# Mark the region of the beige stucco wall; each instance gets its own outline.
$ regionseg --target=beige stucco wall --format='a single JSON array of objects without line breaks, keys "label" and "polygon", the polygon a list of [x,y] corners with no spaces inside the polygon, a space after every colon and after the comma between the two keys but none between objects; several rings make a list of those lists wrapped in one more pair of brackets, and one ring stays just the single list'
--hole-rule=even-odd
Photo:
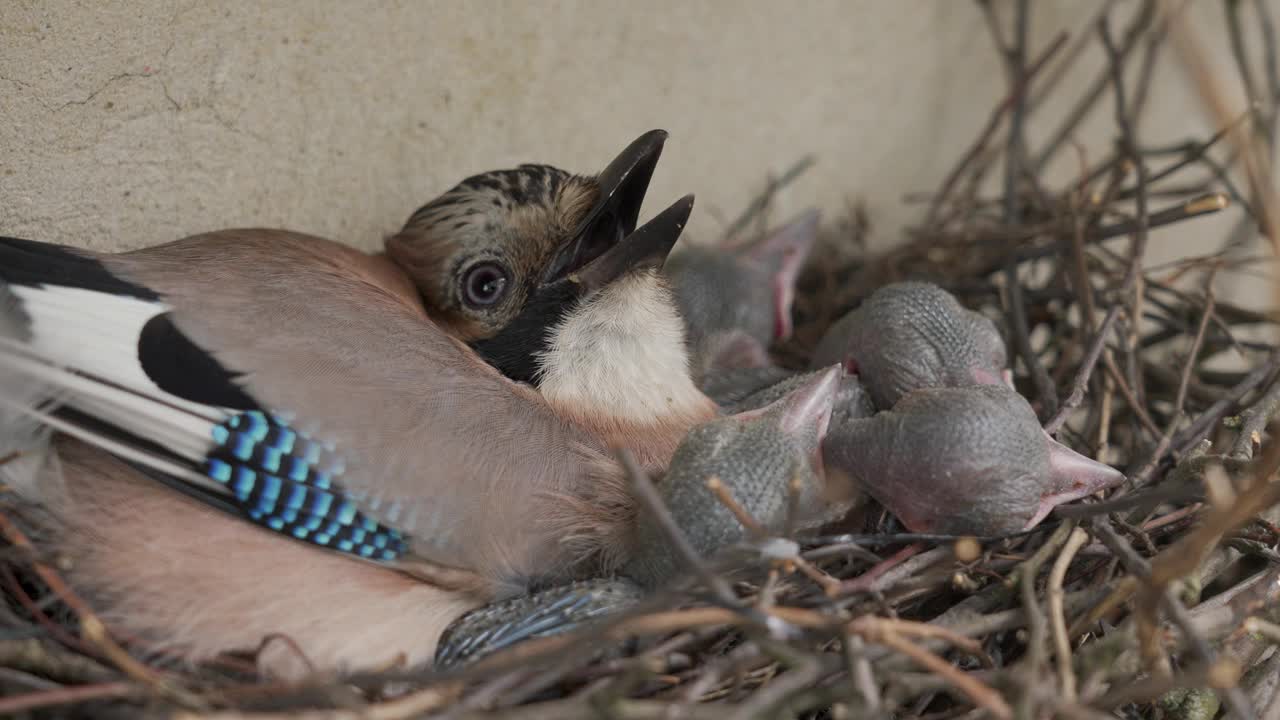
[{"label": "beige stucco wall", "polygon": [[[594,171],[640,131],[659,126],[672,132],[647,211],[688,191],[699,197],[690,234],[707,238],[762,185],[766,172],[784,169],[804,153],[816,153],[820,163],[782,197],[784,212],[814,203],[838,213],[852,196],[864,197],[883,243],[920,210],[901,201],[904,192],[933,189],[1006,90],[977,4],[960,0],[705,1],[559,2],[359,2],[347,0],[246,3],[3,0],[0,4],[0,232],[100,248],[129,248],[227,226],[283,226],[374,247],[420,203],[472,172],[528,161],[550,162],[575,171]],[[1172,64],[1161,71],[1143,139],[1151,143],[1182,139],[1206,128],[1183,78]],[[1040,48],[1063,25],[1078,31],[1098,0],[1035,0],[1034,44]],[[1101,155],[1114,127],[1105,105],[1081,136]],[[1220,39],[1223,23],[1218,0],[1191,0],[1206,32]],[[1182,247],[1197,247],[1225,233],[1228,221],[1183,234]],[[1049,104],[1032,119],[1032,139],[1044,136],[1066,104]],[[1220,41],[1214,48],[1231,94],[1240,96],[1229,56]],[[1066,85],[1081,88],[1100,65],[1097,53]]]}]

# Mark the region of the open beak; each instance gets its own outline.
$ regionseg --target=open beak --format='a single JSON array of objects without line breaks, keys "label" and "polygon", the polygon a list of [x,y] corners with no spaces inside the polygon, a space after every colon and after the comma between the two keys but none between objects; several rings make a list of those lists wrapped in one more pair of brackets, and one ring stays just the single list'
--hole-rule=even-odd
[{"label": "open beak", "polygon": [[693,195],[685,196],[637,229],[636,224],[642,202],[667,133],[657,129],[638,138],[599,175],[600,197],[575,234],[556,254],[537,286],[530,291],[520,312],[492,337],[471,343],[471,347],[491,365],[510,378],[522,382],[533,382],[538,370],[538,358],[548,340],[549,332],[578,301],[600,290],[621,277],[645,269],[661,267],[685,227],[693,206]]},{"label": "open beak", "polygon": [[668,134],[663,130],[652,130],[642,135],[631,143],[597,176],[598,196],[596,203],[583,219],[574,233],[548,264],[542,283],[553,283],[584,267],[618,245],[635,231],[642,203]]},{"label": "open beak", "polygon": [[548,331],[578,299],[589,296],[625,275],[645,269],[661,267],[685,226],[693,206],[693,195],[687,195],[600,255],[563,277],[540,286],[531,293],[519,315],[492,338],[475,342],[470,345],[488,362],[508,377],[521,382],[532,382],[537,370],[536,358],[548,336]]},{"label": "open beak", "polygon": [[579,285],[583,294],[589,294],[602,288],[625,274],[645,269],[660,269],[682,232],[691,213],[694,201],[694,195],[686,195],[638,229],[575,272],[568,274],[568,280]]}]

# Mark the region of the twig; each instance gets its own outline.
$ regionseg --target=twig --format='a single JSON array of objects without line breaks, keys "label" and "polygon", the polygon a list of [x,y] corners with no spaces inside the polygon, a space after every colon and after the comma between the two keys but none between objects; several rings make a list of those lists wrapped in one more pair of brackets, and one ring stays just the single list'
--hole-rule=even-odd
[{"label": "twig", "polygon": [[1280,369],[1280,351],[1277,351],[1264,363],[1248,373],[1242,380],[1225,393],[1223,397],[1201,413],[1199,417],[1175,436],[1171,444],[1175,453],[1184,453],[1189,446],[1199,442],[1222,417],[1248,393],[1256,388]]},{"label": "twig", "polygon": [[1063,698],[1068,701],[1073,701],[1077,698],[1076,680],[1072,665],[1070,641],[1067,631],[1063,601],[1065,595],[1063,584],[1067,570],[1078,551],[1089,539],[1088,533],[1081,529],[1074,528],[1051,570],[1047,588],[1050,619],[1058,665],[1059,680]]},{"label": "twig", "polygon": [[1173,412],[1165,430],[1148,460],[1130,479],[1132,487],[1141,487],[1147,483],[1171,446],[1175,432],[1185,416],[1185,404],[1192,373],[1199,355],[1213,311],[1215,300],[1213,285],[1217,270],[1216,264],[1205,281],[1205,306],[1180,377],[1175,396]]},{"label": "twig", "polygon": [[[992,112],[986,125],[974,143],[961,157],[956,166],[948,173],[932,203],[927,215],[926,225],[930,226],[934,224],[939,210],[949,198],[956,184],[973,161],[984,152],[1005,114],[1010,111],[1017,98],[1022,92],[1022,87],[1014,88]],[[1058,34],[1046,49],[1028,67],[1023,77],[1023,84],[1030,82],[1065,43],[1068,35],[1063,32]]]},{"label": "twig", "polygon": [[[1158,22],[1146,30],[1146,41],[1143,50],[1138,81],[1135,88],[1132,105],[1134,122],[1139,123],[1143,115],[1156,67],[1155,61],[1167,36],[1168,24],[1168,17],[1157,17]],[[1176,12],[1183,12],[1191,0],[1184,0]]]},{"label": "twig", "polygon": [[[1181,60],[1193,79],[1203,102],[1219,125],[1226,126],[1236,113],[1228,110],[1228,104],[1194,28],[1187,21],[1185,17],[1176,17],[1171,22],[1171,29]],[[1263,234],[1268,237],[1276,251],[1280,253],[1280,202],[1277,198],[1270,174],[1270,158],[1260,157],[1256,147],[1238,127],[1227,135],[1241,157],[1253,196],[1257,199],[1257,210]],[[1275,288],[1277,305],[1280,305],[1280,283]]]},{"label": "twig", "polygon": [[664,505],[654,488],[652,482],[638,465],[629,449],[620,448],[617,455],[630,479],[636,494],[647,510],[662,529],[681,559],[706,587],[728,608],[748,610],[736,595],[725,580],[711,571],[689,542]]},{"label": "twig", "polygon": [[[1038,86],[1029,99],[1027,110],[1028,114],[1033,113],[1059,84],[1063,78],[1072,68],[1076,66],[1076,62],[1089,45],[1090,35],[1086,33],[1080,33],[1075,39],[1059,61],[1055,63],[1055,67]],[[1082,26],[1091,27],[1095,25],[1099,18],[1110,13],[1116,5],[1116,0],[1106,0]]]},{"label": "twig", "polygon": [[[1168,563],[1160,564],[1161,560],[1169,558],[1169,550],[1157,557],[1156,562],[1149,564],[1134,552],[1129,544],[1122,539],[1107,522],[1095,520],[1093,527],[1098,538],[1113,550],[1130,571],[1146,582],[1172,620],[1179,628],[1206,667],[1213,667],[1216,662],[1215,652],[1201,633],[1169,584],[1171,580],[1186,573],[1173,574],[1177,571],[1169,569]],[[1240,717],[1254,717],[1248,697],[1238,687],[1222,688],[1222,697]],[[1178,558],[1173,567],[1181,569],[1189,566],[1183,549],[1184,557]],[[1202,553],[1192,552],[1190,559],[1190,568],[1194,567]],[[1198,544],[1206,548],[1213,543]]]},{"label": "twig", "polygon": [[1263,62],[1269,88],[1270,111],[1269,117],[1265,118],[1265,134],[1268,145],[1268,160],[1274,165],[1275,159],[1277,124],[1280,119],[1280,55],[1277,51],[1277,40],[1275,27],[1270,6],[1262,0],[1254,0],[1254,7],[1263,44]]},{"label": "twig", "polygon": [[894,618],[879,618],[875,621],[882,629],[913,637],[941,640],[979,659],[982,664],[988,668],[994,668],[994,662],[990,655],[984,650],[981,643],[966,637],[945,626]]},{"label": "twig", "polygon": [[1204,342],[1206,332],[1215,307],[1216,297],[1213,285],[1219,266],[1215,264],[1206,279],[1204,292],[1205,302],[1200,321],[1193,339],[1179,382],[1175,396],[1174,407],[1175,418],[1170,424],[1171,431],[1176,423],[1185,413],[1185,405],[1188,388],[1194,368]]},{"label": "twig", "polygon": [[1245,632],[1252,633],[1258,633],[1277,643],[1280,643],[1280,624],[1272,623],[1263,619],[1255,617],[1251,617],[1246,620],[1242,627]]},{"label": "twig", "polygon": [[1119,305],[1110,308],[1094,337],[1083,361],[1073,381],[1071,391],[1062,403],[1057,413],[1044,426],[1045,432],[1054,436],[1066,421],[1070,413],[1080,405],[1093,371],[1104,349],[1106,338],[1119,315]]},{"label": "twig", "polygon": [[864,616],[852,622],[850,629],[863,637],[866,641],[882,645],[902,654],[943,678],[977,705],[1001,720],[1011,720],[1013,715],[1010,707],[999,694],[970,675],[961,671],[931,652],[904,639],[892,630],[884,627],[878,617]]},{"label": "twig", "polygon": [[1007,225],[1018,221],[1018,185],[1022,170],[1022,159],[1025,152],[1025,146],[1023,125],[1026,114],[1028,87],[1025,64],[1030,16],[1030,0],[1017,0],[1014,25],[1014,41],[1008,52],[1010,92],[1013,99],[1010,115],[1008,136],[1005,153],[1004,206],[1004,220]]},{"label": "twig", "polygon": [[740,233],[759,215],[767,208],[775,195],[781,190],[800,176],[815,164],[817,158],[812,155],[805,155],[790,167],[779,177],[770,179],[764,191],[752,201],[742,213],[730,223],[725,233],[726,237],[730,238],[735,237]]},{"label": "twig", "polygon": [[737,720],[748,720],[752,718],[768,718],[777,717],[777,706],[787,698],[803,690],[817,680],[821,672],[821,666],[815,658],[791,649],[782,644],[766,640],[757,640],[756,644],[767,654],[787,666],[787,672],[757,693],[749,703],[745,703],[731,716]]},{"label": "twig", "polygon": [[728,487],[715,475],[706,480],[706,486],[716,497],[719,502],[727,508],[744,527],[751,533],[757,535],[762,535],[766,531],[760,524],[741,504],[736,501]]},{"label": "twig", "polygon": [[144,688],[140,686],[123,682],[102,683],[58,688],[7,697],[0,697],[0,716],[15,717],[23,713],[60,706],[98,700],[112,700],[139,696]]},{"label": "twig", "polygon": [[1018,568],[1017,579],[1023,608],[1026,613],[1028,630],[1027,655],[1023,661],[1024,669],[1022,680],[1024,687],[1019,704],[1019,716],[1024,717],[1034,717],[1034,692],[1042,667],[1046,661],[1046,622],[1036,596],[1035,584],[1038,573],[1050,556],[1066,541],[1074,527],[1069,522],[1059,526],[1038,550]]},{"label": "twig", "polygon": [[801,556],[794,556],[787,561],[821,587],[824,593],[829,597],[837,597],[842,587],[841,581],[826,573]]},{"label": "twig", "polygon": [[851,632],[846,635],[845,642],[845,651],[850,667],[849,672],[866,705],[865,709],[868,716],[875,717],[881,713],[882,699],[877,681],[874,676],[871,664],[866,655],[864,642],[861,637]]},{"label": "twig", "polygon": [[1155,697],[1159,697],[1175,689],[1187,687],[1200,687],[1209,684],[1212,673],[1212,667],[1200,666],[1189,672],[1176,675],[1150,677],[1120,686],[1103,696],[1091,701],[1090,705],[1107,709],[1113,709],[1121,706]]},{"label": "twig", "polygon": [[[1210,193],[1151,214],[1147,226],[1151,229],[1218,212],[1229,206],[1229,199],[1221,193]],[[1086,242],[1095,243],[1132,234],[1138,229],[1138,221],[1131,219],[1127,219],[1103,226],[1086,233]],[[1017,250],[1015,254],[1018,262],[1022,263],[1058,254],[1068,247],[1068,239]],[[1009,239],[1018,242],[1029,241],[1040,235],[1060,233],[1070,229],[1060,223],[1018,231]],[[980,274],[986,275],[1000,268],[987,266],[979,269]]]},{"label": "twig", "polygon": [[[1184,151],[1184,157],[1165,168],[1153,174],[1148,180],[1148,184],[1154,184],[1174,174],[1191,164],[1203,160],[1209,150],[1237,127],[1240,123],[1249,118],[1249,113],[1242,113],[1231,124],[1218,130],[1208,139],[1201,142],[1188,144]],[[1135,196],[1137,191],[1136,187],[1122,190],[1117,194],[1117,199],[1127,199]]]},{"label": "twig", "polygon": [[[1043,172],[1053,158],[1075,131],[1079,124],[1092,110],[1114,77],[1105,68],[1089,88],[1080,102],[1066,117],[1060,126],[1053,132],[1033,164],[1033,170],[1036,174]],[[1126,29],[1121,47],[1116,53],[1117,64],[1121,64],[1136,45],[1144,29],[1149,25],[1154,14],[1155,4],[1152,0],[1144,0],[1143,4],[1132,24]],[[1096,22],[1101,23],[1107,17],[1104,13]]]},{"label": "twig", "polygon": [[1025,364],[1036,388],[1042,414],[1051,416],[1057,412],[1057,394],[1053,382],[1031,345],[1030,334],[1021,282],[1018,277],[1016,264],[1010,263],[1005,270],[1006,285],[1008,289],[1009,305],[1008,314],[1015,348]]},{"label": "twig", "polygon": [[1262,434],[1280,408],[1280,383],[1273,382],[1271,388],[1257,401],[1240,413],[1238,436],[1229,454],[1232,458],[1245,461],[1252,460],[1254,453],[1254,446],[1261,445],[1263,438]]},{"label": "twig", "polygon": [[1144,159],[1138,151],[1138,145],[1127,103],[1120,53],[1111,36],[1108,17],[1099,20],[1098,31],[1108,58],[1115,100],[1115,117],[1120,130],[1120,153],[1131,161],[1136,169],[1136,198],[1137,222],[1128,257],[1128,265],[1121,287],[1121,292],[1130,294],[1129,311],[1131,332],[1126,334],[1125,351],[1127,381],[1134,397],[1130,404],[1137,413],[1145,397],[1141,374],[1138,368],[1139,358],[1136,351],[1137,325],[1142,314],[1140,308],[1143,294],[1141,289],[1142,265],[1148,238],[1147,184],[1147,172]]}]

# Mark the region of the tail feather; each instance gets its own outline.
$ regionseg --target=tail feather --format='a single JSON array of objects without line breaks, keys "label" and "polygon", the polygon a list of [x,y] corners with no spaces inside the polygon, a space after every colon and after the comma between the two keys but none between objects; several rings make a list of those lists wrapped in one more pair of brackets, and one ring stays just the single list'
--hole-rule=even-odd
[{"label": "tail feather", "polygon": [[[8,405],[0,407],[0,481],[16,492],[28,493],[33,490],[47,455],[51,431],[44,423]],[[0,365],[0,399],[7,399],[22,407],[32,407],[46,403],[55,396],[52,387],[40,382],[35,382],[12,369]],[[31,319],[21,301],[8,285],[0,282],[0,340],[14,342],[28,342],[32,336]]]},{"label": "tail feather", "polygon": [[117,386],[94,376],[62,368],[31,350],[0,340],[0,365],[6,373],[17,373],[35,384],[48,388],[62,396],[59,404],[74,408],[135,435],[151,439],[191,461],[201,461],[210,448],[211,431],[216,422],[128,388]]}]

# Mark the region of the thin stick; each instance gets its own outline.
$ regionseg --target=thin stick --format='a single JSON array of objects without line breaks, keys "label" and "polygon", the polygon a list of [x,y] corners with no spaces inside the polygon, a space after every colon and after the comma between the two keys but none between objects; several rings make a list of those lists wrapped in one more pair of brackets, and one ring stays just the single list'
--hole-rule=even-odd
[{"label": "thin stick", "polygon": [[[1064,146],[1068,138],[1072,136],[1080,123],[1093,109],[1111,81],[1112,77],[1105,68],[1094,81],[1082,99],[1050,136],[1051,137],[1033,163],[1033,172],[1040,174],[1060,149]],[[1132,51],[1146,26],[1149,25],[1154,14],[1155,3],[1151,0],[1144,0],[1142,7],[1132,24],[1126,29],[1121,49],[1116,52],[1117,59],[1121,61]],[[1104,14],[1095,21],[1100,23],[1108,17]]]},{"label": "thin stick", "polygon": [[[973,161],[985,151],[1005,114],[1010,111],[1022,88],[1014,88],[992,112],[985,126],[975,142],[961,157],[957,164],[947,175],[927,214],[926,226],[934,225],[938,212],[949,198],[956,184]],[[1065,44],[1067,37],[1066,32],[1061,32],[1028,68],[1023,77],[1023,83],[1030,82],[1061,47]]]},{"label": "thin stick", "polygon": [[[1027,111],[1030,115],[1040,106],[1053,89],[1057,88],[1059,83],[1068,72],[1076,66],[1076,62],[1088,46],[1090,37],[1089,33],[1081,33],[1075,39],[1059,61],[1055,63],[1054,69],[1050,72],[1029,99]],[[1106,0],[1082,26],[1091,27],[1095,25],[1099,18],[1110,13],[1116,4],[1117,0]]]},{"label": "thin stick", "polygon": [[1260,385],[1280,369],[1280,351],[1277,351],[1264,363],[1248,373],[1241,381],[1234,386],[1220,399],[1207,409],[1194,421],[1175,436],[1171,445],[1175,452],[1182,453],[1190,446],[1199,442],[1230,408],[1240,401],[1245,395]]},{"label": "thin stick", "polygon": [[1035,695],[1033,690],[1040,675],[1042,665],[1046,662],[1045,644],[1046,636],[1046,621],[1037,600],[1035,588],[1036,577],[1050,555],[1066,541],[1073,527],[1069,522],[1057,528],[1037,551],[1019,566],[1015,573],[1022,605],[1026,614],[1028,635],[1026,656],[1022,662],[1022,680],[1024,685],[1019,704],[1020,717],[1033,717]]},{"label": "thin stick", "polygon": [[[1230,206],[1230,200],[1221,193],[1211,193],[1153,213],[1149,216],[1147,227],[1151,229],[1218,212]],[[1055,222],[1023,229],[1001,236],[998,228],[992,228],[990,234],[1008,242],[1025,243],[1045,234],[1061,234],[1071,230],[1068,224]],[[1126,219],[1094,229],[1086,234],[1086,243],[1096,243],[1133,234],[1139,225],[1135,219]],[[1022,263],[1058,254],[1069,246],[1070,241],[1065,239],[1030,247],[1019,248],[1014,254],[1017,262]],[[1002,265],[979,267],[978,274],[985,275],[1000,269]]]},{"label": "thin stick", "polygon": [[[1156,65],[1155,61],[1167,37],[1168,21],[1166,17],[1157,17],[1158,22],[1146,30],[1146,41],[1143,51],[1138,81],[1134,92],[1132,105],[1134,122],[1140,123],[1155,73]],[[1183,10],[1191,0],[1184,0],[1179,12]]]},{"label": "thin stick", "polygon": [[1230,453],[1231,458],[1247,461],[1253,458],[1255,446],[1260,446],[1263,438],[1262,434],[1280,408],[1280,383],[1273,383],[1270,389],[1256,402],[1241,412],[1239,416],[1240,424],[1237,438]]},{"label": "thin stick", "polygon": [[[1212,667],[1216,662],[1216,652],[1196,626],[1195,622],[1169,584],[1175,576],[1164,567],[1156,565],[1163,559],[1169,557],[1170,550],[1165,550],[1152,564],[1141,558],[1126,541],[1115,532],[1108,522],[1095,520],[1093,525],[1096,536],[1116,554],[1129,571],[1146,583],[1150,591],[1155,593],[1163,607],[1205,666]],[[1237,687],[1219,689],[1226,702],[1239,717],[1255,717],[1247,696]],[[1176,567],[1193,569],[1202,553],[1187,553],[1186,549],[1179,547],[1198,534],[1194,533],[1170,549],[1182,552],[1176,563]],[[1198,546],[1204,548],[1217,543],[1212,541]]]},{"label": "thin stick", "polygon": [[827,596],[833,598],[837,597],[842,586],[840,581],[822,570],[801,556],[795,556],[787,561],[821,587]]},{"label": "thin stick", "polygon": [[1026,49],[1030,17],[1029,0],[1018,0],[1015,12],[1014,41],[1008,52],[1008,62],[1010,89],[1013,101],[1010,113],[1009,130],[1005,153],[1004,202],[1004,220],[1007,225],[1018,220],[1018,185],[1022,169],[1022,159],[1025,149],[1023,124],[1026,114],[1028,84],[1025,78]]},{"label": "thin stick", "polygon": [[[1171,21],[1171,28],[1179,56],[1192,78],[1205,106],[1219,125],[1225,126],[1236,113],[1231,111],[1199,37],[1185,17],[1179,17]],[[1257,211],[1263,232],[1270,240],[1275,251],[1280,253],[1280,203],[1271,179],[1269,158],[1262,157],[1256,151],[1256,146],[1238,127],[1228,135],[1243,161],[1252,194],[1258,201]],[[1280,284],[1275,285],[1275,303],[1280,306]]]},{"label": "thin stick", "polygon": [[1031,345],[1029,324],[1026,315],[1026,308],[1021,283],[1018,277],[1016,264],[1011,263],[1006,267],[1005,276],[1009,301],[1008,315],[1012,331],[1011,335],[1016,349],[1026,365],[1035,385],[1042,415],[1051,416],[1057,412],[1057,393],[1052,380]]},{"label": "thin stick", "polygon": [[[1241,114],[1229,125],[1218,130],[1207,140],[1192,144],[1186,148],[1184,157],[1167,167],[1153,174],[1148,180],[1148,184],[1154,184],[1172,175],[1189,165],[1202,160],[1210,149],[1231,132],[1241,123],[1251,115],[1247,112]],[[1128,188],[1120,191],[1117,195],[1117,199],[1127,199],[1133,197],[1137,194],[1137,188]]]},{"label": "thin stick", "polygon": [[23,713],[59,706],[98,700],[108,700],[135,697],[142,694],[143,687],[123,682],[108,682],[104,683],[67,687],[59,687],[37,692],[0,698],[0,716],[15,717]]},{"label": "thin stick", "polygon": [[1073,380],[1071,391],[1061,404],[1057,413],[1043,427],[1049,435],[1055,435],[1065,422],[1070,413],[1082,403],[1090,379],[1105,346],[1106,339],[1118,317],[1120,306],[1116,305],[1111,307],[1094,337],[1085,358]]},{"label": "thin stick", "polygon": [[765,529],[760,524],[733,496],[729,488],[717,476],[712,476],[705,481],[706,486],[749,532],[757,536],[765,534]]},{"label": "thin stick", "polygon": [[986,668],[994,668],[994,662],[990,655],[983,649],[981,642],[964,636],[951,629],[944,626],[896,618],[878,618],[877,622],[882,628],[917,638],[942,640],[978,659]]},{"label": "thin stick", "polygon": [[1123,395],[1131,410],[1143,429],[1147,431],[1152,439],[1158,440],[1161,435],[1161,430],[1152,419],[1144,406],[1136,396],[1118,366],[1111,353],[1104,351],[1103,356],[1104,367],[1114,383],[1117,390]]},{"label": "thin stick", "polygon": [[652,482],[638,465],[629,449],[619,448],[617,455],[634,488],[637,495],[653,518],[663,530],[679,556],[698,578],[726,607],[745,610],[743,602],[739,599],[725,580],[711,571],[690,543],[669,513],[655,490]]},{"label": "thin stick", "polygon": [[1047,588],[1049,611],[1062,696],[1067,701],[1074,702],[1077,696],[1076,679],[1072,664],[1072,655],[1063,606],[1065,593],[1063,587],[1067,570],[1078,551],[1089,539],[1088,532],[1075,527],[1051,569]]},{"label": "thin stick", "polygon": [[1165,430],[1147,462],[1130,478],[1132,487],[1140,487],[1147,484],[1172,444],[1174,434],[1185,415],[1185,403],[1188,389],[1197,358],[1200,352],[1214,307],[1215,299],[1213,284],[1218,266],[1215,265],[1205,282],[1205,306],[1180,377],[1175,397],[1173,412]]},{"label": "thin stick", "polygon": [[800,176],[815,164],[816,158],[812,155],[804,155],[779,177],[770,179],[764,192],[754,199],[742,213],[730,223],[724,237],[734,238],[745,229],[751,222],[755,218],[764,211],[777,193]]},{"label": "thin stick", "polygon": [[906,656],[924,668],[938,675],[966,696],[976,705],[986,710],[1000,720],[1011,720],[1013,716],[1012,709],[997,692],[972,676],[959,670],[937,655],[904,639],[895,632],[883,627],[875,616],[864,616],[852,622],[850,628],[867,641],[887,647]]},{"label": "thin stick", "polygon": [[1263,42],[1263,62],[1269,87],[1270,113],[1265,122],[1265,133],[1268,145],[1268,161],[1274,164],[1275,159],[1277,124],[1280,119],[1280,55],[1277,51],[1277,43],[1276,32],[1270,6],[1263,0],[1254,0],[1253,4]]},{"label": "thin stick", "polygon": [[[1216,299],[1213,284],[1217,272],[1220,266],[1215,265],[1210,272],[1205,284],[1205,305],[1182,373],[1180,377],[1175,398],[1174,408],[1175,418],[1180,418],[1185,412],[1185,403],[1192,373],[1198,356],[1202,347],[1209,322],[1212,317]],[[1170,423],[1170,429],[1174,426],[1176,420]]]},{"label": "thin stick", "polygon": [[866,711],[869,716],[874,717],[880,714],[882,706],[882,697],[869,660],[866,655],[864,640],[859,636],[851,632],[846,637],[844,645],[846,655],[850,665],[849,671],[855,685],[866,703]]}]

